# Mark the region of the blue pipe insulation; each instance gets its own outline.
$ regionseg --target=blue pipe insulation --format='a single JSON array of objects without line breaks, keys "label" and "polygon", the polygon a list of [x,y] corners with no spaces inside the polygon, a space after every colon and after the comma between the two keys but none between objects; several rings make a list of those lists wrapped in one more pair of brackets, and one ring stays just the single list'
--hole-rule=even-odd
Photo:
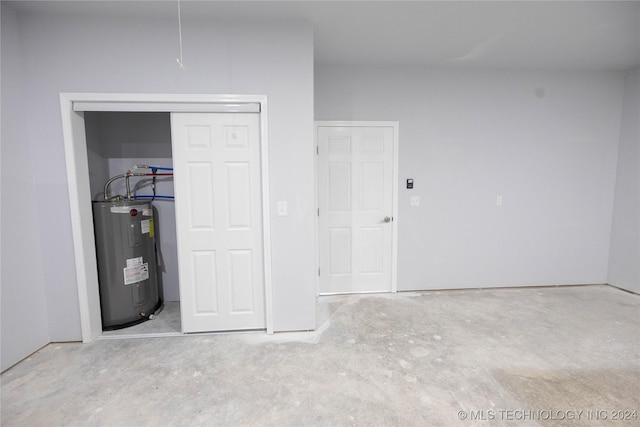
[{"label": "blue pipe insulation", "polygon": [[161,199],[168,199],[173,200],[176,198],[173,196],[169,196],[155,195],[157,196],[149,195],[136,195],[138,196],[133,196],[134,199],[154,199],[152,198]]},{"label": "blue pipe insulation", "polygon": [[173,171],[173,168],[166,167],[154,166],[148,165],[150,166],[146,166],[150,169],[160,170],[164,170]]}]

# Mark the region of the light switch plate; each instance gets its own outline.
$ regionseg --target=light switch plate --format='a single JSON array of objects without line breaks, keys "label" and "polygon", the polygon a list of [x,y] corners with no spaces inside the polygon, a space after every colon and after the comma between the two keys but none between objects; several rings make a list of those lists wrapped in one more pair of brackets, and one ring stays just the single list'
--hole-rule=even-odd
[{"label": "light switch plate", "polygon": [[413,206],[419,206],[420,204],[420,197],[418,196],[412,196],[410,200],[410,205]]}]

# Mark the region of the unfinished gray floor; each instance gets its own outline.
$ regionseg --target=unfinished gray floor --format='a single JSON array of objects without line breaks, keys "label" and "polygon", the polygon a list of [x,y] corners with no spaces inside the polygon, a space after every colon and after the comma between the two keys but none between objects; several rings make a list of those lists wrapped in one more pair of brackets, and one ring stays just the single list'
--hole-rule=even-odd
[{"label": "unfinished gray floor", "polygon": [[130,327],[121,329],[103,332],[102,338],[111,338],[146,335],[169,334],[177,334],[181,333],[180,312],[180,302],[164,302],[164,306],[162,310],[153,320],[149,320]]},{"label": "unfinished gray floor", "polygon": [[637,416],[640,409],[640,297],[606,286],[453,291],[325,297],[320,299],[321,328],[314,333],[220,335],[97,341],[90,344],[52,344],[2,374],[2,426],[198,426],[266,425],[271,426],[326,425],[454,426],[513,425],[639,425],[639,420],[611,421],[617,415]]}]

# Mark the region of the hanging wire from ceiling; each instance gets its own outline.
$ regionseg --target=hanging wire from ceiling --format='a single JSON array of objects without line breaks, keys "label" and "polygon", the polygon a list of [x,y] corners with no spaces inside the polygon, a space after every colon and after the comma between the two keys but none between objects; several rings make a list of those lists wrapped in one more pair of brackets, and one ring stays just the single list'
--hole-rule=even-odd
[{"label": "hanging wire from ceiling", "polygon": [[183,47],[182,36],[181,13],[181,1],[179,0],[177,1],[178,7],[178,22],[179,44],[179,58],[177,58],[177,63],[180,69],[185,70],[186,70],[183,60]]}]

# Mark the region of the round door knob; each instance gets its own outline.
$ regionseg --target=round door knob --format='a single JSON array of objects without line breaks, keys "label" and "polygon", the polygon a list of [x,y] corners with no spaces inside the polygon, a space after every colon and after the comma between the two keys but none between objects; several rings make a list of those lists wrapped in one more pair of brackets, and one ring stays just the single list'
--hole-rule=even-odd
[{"label": "round door knob", "polygon": [[388,216],[387,216],[382,220],[386,223],[389,223],[391,220],[392,219]]}]

